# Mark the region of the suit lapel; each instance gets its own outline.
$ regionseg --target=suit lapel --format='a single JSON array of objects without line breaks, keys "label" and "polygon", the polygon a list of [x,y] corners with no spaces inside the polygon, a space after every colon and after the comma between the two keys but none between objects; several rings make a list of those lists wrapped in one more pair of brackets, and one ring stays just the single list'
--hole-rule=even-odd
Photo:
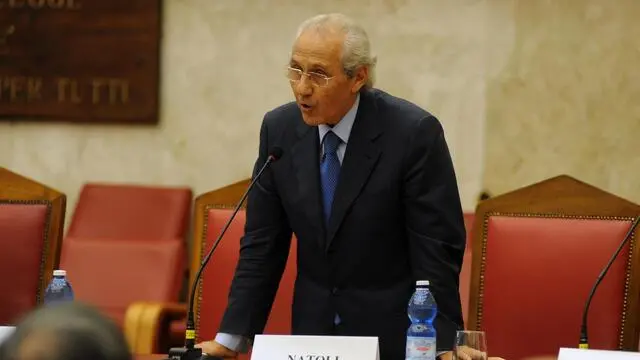
[{"label": "suit lapel", "polygon": [[[368,92],[363,92],[357,114],[349,138],[345,155],[342,164],[338,183],[334,197],[332,210],[326,232],[325,250],[328,250],[347,212],[363,188],[376,164],[381,152],[380,145],[374,142],[381,133],[381,128],[377,115],[376,106],[372,94]],[[319,210],[318,214],[321,220],[323,215]]]},{"label": "suit lapel", "polygon": [[304,210],[317,231],[311,232],[317,235],[317,241],[319,246],[323,249],[325,238],[325,230],[322,212],[321,192],[319,166],[319,137],[317,127],[311,127],[307,125],[301,120],[297,128],[298,142],[292,147],[292,162],[298,186],[298,195],[300,198],[300,203],[305,205]]}]

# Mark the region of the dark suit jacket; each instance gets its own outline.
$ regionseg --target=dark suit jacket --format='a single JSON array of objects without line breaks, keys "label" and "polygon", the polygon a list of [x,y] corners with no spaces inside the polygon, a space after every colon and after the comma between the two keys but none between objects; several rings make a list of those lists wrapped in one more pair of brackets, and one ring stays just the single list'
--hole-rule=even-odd
[{"label": "dark suit jacket", "polygon": [[[438,350],[452,350],[456,330],[463,326],[458,286],[465,244],[465,230],[454,170],[441,125],[435,117],[411,103],[378,90],[366,90],[361,93],[360,104],[344,156],[329,225],[324,226],[319,175],[320,149],[318,129],[305,124],[295,103],[286,104],[267,113],[262,124],[256,170],[264,164],[271,147],[278,146],[284,150],[281,159],[270,166],[248,197],[246,231],[241,243],[240,256],[220,331],[250,337],[263,331],[286,262],[293,230],[298,240],[298,270],[294,293],[292,334],[321,335],[335,334],[379,337],[381,360],[404,359],[406,331],[410,323],[407,316],[407,305],[417,280],[430,280],[439,311],[436,323]],[[339,327],[333,326],[336,312],[342,321]]]}]

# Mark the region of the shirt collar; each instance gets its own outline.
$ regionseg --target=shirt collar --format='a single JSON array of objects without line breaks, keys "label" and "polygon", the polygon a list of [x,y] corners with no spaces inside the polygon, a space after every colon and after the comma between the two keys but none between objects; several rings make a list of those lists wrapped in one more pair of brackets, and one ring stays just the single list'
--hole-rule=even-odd
[{"label": "shirt collar", "polygon": [[360,94],[358,93],[355,101],[352,107],[337,124],[332,127],[325,124],[321,124],[318,126],[320,143],[322,143],[322,141],[327,132],[331,130],[339,137],[344,144],[348,143],[349,136],[355,120],[357,112],[359,106]]}]

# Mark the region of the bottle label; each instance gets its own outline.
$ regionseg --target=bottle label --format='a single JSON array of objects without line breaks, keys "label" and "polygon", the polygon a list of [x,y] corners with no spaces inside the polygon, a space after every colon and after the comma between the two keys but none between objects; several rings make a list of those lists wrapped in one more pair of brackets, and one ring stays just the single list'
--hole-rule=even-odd
[{"label": "bottle label", "polygon": [[416,337],[408,336],[406,346],[406,359],[427,359],[431,360],[435,359],[436,353],[436,339],[431,337]]}]

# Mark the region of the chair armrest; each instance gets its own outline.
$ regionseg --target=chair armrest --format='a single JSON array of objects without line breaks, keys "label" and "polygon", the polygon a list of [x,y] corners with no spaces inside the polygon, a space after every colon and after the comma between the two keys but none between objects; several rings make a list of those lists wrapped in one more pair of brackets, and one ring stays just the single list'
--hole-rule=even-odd
[{"label": "chair armrest", "polygon": [[171,321],[187,317],[187,305],[179,303],[166,303],[138,302],[130,305],[127,310],[124,323],[124,332],[132,352],[137,355],[144,355],[157,353],[159,346],[159,340],[163,334],[168,334],[169,330],[168,326]]}]

